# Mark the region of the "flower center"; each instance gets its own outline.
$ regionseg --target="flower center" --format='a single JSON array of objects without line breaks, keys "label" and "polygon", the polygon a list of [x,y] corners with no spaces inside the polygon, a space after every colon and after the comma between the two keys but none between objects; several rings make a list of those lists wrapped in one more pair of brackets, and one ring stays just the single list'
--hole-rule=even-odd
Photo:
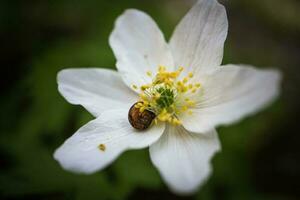
[{"label": "flower center", "polygon": [[140,97],[139,101],[135,106],[141,113],[146,110],[152,112],[156,115],[154,122],[157,123],[158,121],[167,122],[174,125],[180,125],[181,123],[178,116],[183,113],[193,114],[191,110],[196,104],[194,100],[195,94],[201,87],[200,83],[191,83],[191,79],[193,78],[193,73],[190,73],[180,81],[179,77],[184,68],[180,67],[177,71],[168,72],[164,66],[159,66],[158,70],[155,76],[152,76],[152,72],[148,71],[146,75],[152,78],[152,82],[149,84],[143,85],[139,88],[135,85],[131,86],[136,90],[140,90],[139,97]]}]

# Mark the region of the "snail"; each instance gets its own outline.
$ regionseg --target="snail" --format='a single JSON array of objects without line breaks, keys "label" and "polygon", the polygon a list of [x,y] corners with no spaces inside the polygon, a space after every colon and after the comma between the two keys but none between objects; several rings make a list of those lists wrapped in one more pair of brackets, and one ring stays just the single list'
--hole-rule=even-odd
[{"label": "snail", "polygon": [[144,130],[148,128],[151,124],[153,120],[154,120],[156,116],[155,113],[152,112],[148,110],[144,110],[143,112],[140,112],[140,109],[135,107],[135,105],[140,102],[136,102],[138,103],[133,104],[131,108],[129,109],[128,116],[129,123],[130,123],[132,127],[138,130]]}]

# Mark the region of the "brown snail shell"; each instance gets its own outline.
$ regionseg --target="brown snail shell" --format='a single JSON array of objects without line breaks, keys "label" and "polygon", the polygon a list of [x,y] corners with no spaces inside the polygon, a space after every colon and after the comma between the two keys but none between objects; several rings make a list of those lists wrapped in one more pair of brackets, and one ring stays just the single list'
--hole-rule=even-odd
[{"label": "brown snail shell", "polygon": [[140,112],[140,109],[135,107],[136,104],[139,103],[138,101],[137,103],[133,104],[131,108],[129,109],[128,118],[130,124],[136,129],[140,130],[144,130],[148,128],[149,127],[156,116],[155,113],[151,112],[152,111],[145,110],[142,112]]}]

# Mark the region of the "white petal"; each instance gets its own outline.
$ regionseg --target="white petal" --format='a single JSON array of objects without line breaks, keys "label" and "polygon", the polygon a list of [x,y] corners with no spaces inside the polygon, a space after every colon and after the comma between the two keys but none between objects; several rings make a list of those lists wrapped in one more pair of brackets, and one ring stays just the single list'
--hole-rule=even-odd
[{"label": "white petal", "polygon": [[195,134],[187,132],[183,127],[168,126],[160,139],[150,147],[150,153],[151,159],[170,188],[174,192],[183,194],[195,192],[198,188],[208,177],[211,171],[210,161],[212,157],[220,148],[219,140],[215,130],[211,131],[207,134]]},{"label": "white petal", "polygon": [[226,38],[228,30],[228,22],[225,8],[215,0],[199,0],[195,5],[182,20],[176,28],[170,41],[170,45],[175,62],[175,67],[182,66],[186,69],[183,73],[193,72],[196,74],[201,73],[221,65],[223,54],[223,48]]},{"label": "white petal", "polygon": [[173,69],[173,64],[172,57],[167,44],[161,32],[155,22],[146,14],[138,10],[130,9],[120,16],[117,20],[109,41],[117,60],[117,67],[119,72],[121,72],[123,79],[130,87],[134,84],[138,86],[151,82],[151,78],[146,76],[146,72],[151,71],[154,75],[159,65],[166,66],[168,70]]},{"label": "white petal", "polygon": [[277,70],[261,70],[248,66],[241,66],[229,65],[227,66],[223,66],[219,68],[213,73],[205,77],[203,77],[201,81],[203,90],[203,96],[200,96],[197,104],[197,108],[193,110],[194,114],[182,116],[181,120],[186,129],[193,132],[204,132],[218,125],[232,123],[248,115],[256,112],[269,104],[279,95],[281,75]]},{"label": "white petal", "polygon": [[[80,173],[92,173],[105,167],[115,160],[121,153],[128,149],[137,149],[146,147],[157,141],[163,132],[164,128],[163,124],[151,127],[143,132],[134,130],[130,125],[127,118],[128,110],[112,110],[110,111],[105,111],[101,116],[82,127],[59,148],[56,151],[54,155],[55,159],[58,160],[64,169]],[[98,146],[102,143],[105,147],[105,150],[100,150]]]},{"label": "white petal", "polygon": [[121,78],[117,72],[112,70],[102,69],[87,68],[85,69],[68,69],[60,71],[57,76],[58,88],[60,92],[70,103],[83,106],[90,112],[95,116],[99,116],[103,111],[111,109],[122,108],[129,108],[138,98],[136,94],[129,89],[123,82]]}]

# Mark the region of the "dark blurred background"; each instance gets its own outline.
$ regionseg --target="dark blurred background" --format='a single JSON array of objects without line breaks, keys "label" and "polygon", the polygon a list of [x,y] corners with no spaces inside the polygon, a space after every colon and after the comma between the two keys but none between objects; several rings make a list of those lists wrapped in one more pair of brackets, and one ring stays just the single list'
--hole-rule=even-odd
[{"label": "dark blurred background", "polygon": [[63,170],[52,157],[54,150],[81,126],[93,117],[81,107],[68,104],[57,92],[56,75],[59,70],[70,67],[114,67],[115,60],[108,43],[108,38],[116,18],[127,8],[137,8],[147,12],[155,19],[168,39],[176,24],[192,5],[194,1],[190,0],[68,0],[7,0],[0,3],[0,44],[1,72],[0,85],[1,89],[0,108],[0,199],[18,200],[23,199],[39,200],[74,199],[97,199],[108,200],[127,199],[134,200],[145,199],[153,200],[157,199],[252,200],[293,200],[300,199],[300,135],[299,131],[300,109],[299,100],[300,76],[300,0],[223,0],[228,12],[229,22],[229,34],[225,47],[224,63],[246,63],[261,67],[274,67],[280,69],[284,75],[281,96],[272,106],[238,124],[218,129],[223,149],[213,160],[214,174],[196,195],[185,197],[179,197],[169,192],[155,169],[151,164],[147,150],[127,152],[105,170],[92,175],[76,175]]}]

